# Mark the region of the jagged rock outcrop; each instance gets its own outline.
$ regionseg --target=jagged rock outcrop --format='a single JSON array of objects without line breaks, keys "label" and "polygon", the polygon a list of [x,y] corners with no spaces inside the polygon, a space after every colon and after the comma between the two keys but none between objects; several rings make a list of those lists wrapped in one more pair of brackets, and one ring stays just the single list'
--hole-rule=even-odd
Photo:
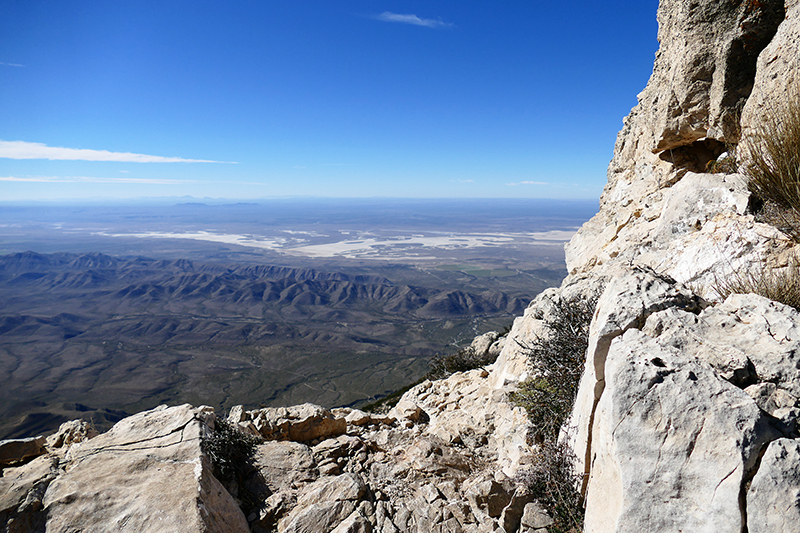
[{"label": "jagged rock outcrop", "polygon": [[591,466],[586,500],[587,512],[585,528],[586,532],[639,531],[694,531],[741,532],[744,526],[740,498],[744,481],[753,475],[761,452],[770,441],[782,435],[770,425],[766,415],[745,392],[719,377],[715,372],[698,361],[687,358],[678,350],[661,346],[635,328],[611,342],[606,361],[606,388],[596,408],[593,420]]},{"label": "jagged rock outcrop", "polygon": [[[586,367],[571,420],[562,434],[577,454],[586,504],[586,531],[791,531],[796,505],[790,498],[800,487],[792,469],[797,467],[798,419],[797,311],[755,295],[732,295],[722,302],[715,287],[731,276],[786,267],[796,244],[774,227],[756,221],[751,210],[751,198],[743,174],[700,174],[707,163],[755,130],[765,107],[792,89],[798,66],[797,37],[800,27],[797,2],[695,2],[662,0],[659,10],[661,48],[649,83],[620,133],[599,212],[566,247],[570,274],[612,279],[601,298],[593,320]],[[667,298],[669,291],[685,295],[681,298]],[[746,162],[746,151],[739,152],[740,162]]]},{"label": "jagged rock outcrop", "polygon": [[800,82],[800,71],[798,70],[797,59],[800,55],[800,4],[795,0],[787,0],[785,10],[785,19],[770,42],[764,49],[758,58],[752,93],[743,108],[741,122],[742,136],[746,138],[758,132],[764,122],[763,117],[774,111],[780,112],[781,107],[792,99]]},{"label": "jagged rock outcrop", "polygon": [[[0,521],[8,532],[46,531],[50,532],[97,531],[227,531],[249,531],[245,517],[230,495],[212,474],[210,465],[201,450],[201,440],[214,420],[213,410],[185,405],[170,408],[162,407],[126,418],[106,433],[91,439],[66,445],[53,441],[47,453],[24,465],[4,469],[0,484]],[[58,435],[75,434],[74,427],[66,427]]]}]

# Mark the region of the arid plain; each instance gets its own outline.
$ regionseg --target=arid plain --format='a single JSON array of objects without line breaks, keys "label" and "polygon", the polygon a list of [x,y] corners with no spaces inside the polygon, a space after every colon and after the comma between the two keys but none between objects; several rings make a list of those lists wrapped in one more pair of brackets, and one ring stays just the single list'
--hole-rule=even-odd
[{"label": "arid plain", "polygon": [[310,401],[327,406],[354,405],[378,398],[420,378],[433,354],[457,350],[479,333],[508,326],[536,293],[559,282],[565,274],[563,244],[596,207],[593,202],[580,203],[533,200],[480,200],[418,201],[378,200],[301,200],[243,204],[200,202],[153,205],[5,205],[0,210],[0,399],[0,438],[27,436],[49,430],[68,418],[85,417],[102,429],[124,415],[164,403],[209,403],[220,410],[235,405],[287,405]]}]

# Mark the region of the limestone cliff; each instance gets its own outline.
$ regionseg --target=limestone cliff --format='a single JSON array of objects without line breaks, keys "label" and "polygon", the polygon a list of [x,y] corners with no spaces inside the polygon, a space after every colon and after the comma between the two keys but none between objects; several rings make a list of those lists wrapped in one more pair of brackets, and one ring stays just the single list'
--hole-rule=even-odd
[{"label": "limestone cliff", "polygon": [[388,414],[374,415],[351,409],[326,410],[312,405],[257,410],[233,409],[226,422],[262,438],[248,469],[220,483],[203,442],[225,425],[222,415],[202,406],[163,407],[124,419],[106,434],[95,436],[82,424],[71,422],[50,438],[0,444],[0,531],[81,531],[478,532],[545,532],[552,521],[513,476],[535,461],[536,439],[524,411],[508,401],[510,392],[537,369],[531,367],[525,346],[546,331],[547,316],[555,300],[585,297],[603,288],[591,325],[585,368],[575,406],[561,437],[575,452],[585,500],[587,532],[637,531],[800,532],[800,314],[791,308],[756,295],[732,295],[722,302],[714,290],[715,281],[761,264],[784,268],[796,245],[779,230],[754,219],[746,180],[741,174],[705,173],[706,165],[753,134],[765,109],[799,87],[800,4],[794,0],[662,0],[658,12],[660,45],[651,79],[619,133],[599,211],[566,246],[569,275],[560,288],[545,291],[531,303],[504,340],[492,334],[475,339],[476,350],[500,352],[496,364],[413,387]]}]

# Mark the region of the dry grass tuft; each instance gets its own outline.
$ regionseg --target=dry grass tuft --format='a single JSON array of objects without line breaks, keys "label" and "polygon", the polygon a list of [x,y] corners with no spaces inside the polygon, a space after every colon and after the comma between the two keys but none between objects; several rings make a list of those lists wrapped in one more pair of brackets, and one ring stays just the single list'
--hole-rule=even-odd
[{"label": "dry grass tuft", "polygon": [[759,214],[762,220],[775,226],[788,234],[795,240],[800,242],[800,90],[796,90],[782,109],[773,109],[766,113],[755,135],[748,140],[746,148],[750,156],[750,161],[743,170],[748,179],[749,188],[764,205]]},{"label": "dry grass tuft", "polygon": [[768,267],[762,264],[759,268],[742,272],[735,272],[723,279],[716,278],[712,288],[723,300],[731,294],[757,294],[778,302],[788,305],[800,311],[800,261],[793,257],[786,268],[780,269]]}]

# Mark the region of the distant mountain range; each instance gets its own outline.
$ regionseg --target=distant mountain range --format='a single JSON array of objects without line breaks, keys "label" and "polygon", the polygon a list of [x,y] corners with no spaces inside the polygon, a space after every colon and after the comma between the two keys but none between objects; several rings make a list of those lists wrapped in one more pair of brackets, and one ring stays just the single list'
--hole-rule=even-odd
[{"label": "distant mountain range", "polygon": [[0,256],[0,394],[0,438],[43,431],[70,417],[91,416],[101,425],[113,421],[117,413],[192,399],[202,389],[203,401],[217,400],[223,408],[231,402],[249,404],[305,400],[332,405],[346,404],[390,391],[424,370],[427,358],[459,336],[470,337],[479,324],[507,323],[524,309],[532,296],[511,296],[499,290],[421,286],[394,283],[386,277],[280,266],[228,264],[88,254],[26,252]]}]

